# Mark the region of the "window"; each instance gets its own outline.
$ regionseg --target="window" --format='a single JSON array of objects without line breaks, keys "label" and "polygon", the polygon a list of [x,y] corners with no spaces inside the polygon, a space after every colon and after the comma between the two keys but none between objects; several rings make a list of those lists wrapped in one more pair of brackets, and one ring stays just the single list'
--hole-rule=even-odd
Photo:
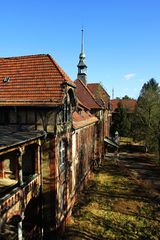
[{"label": "window", "polygon": [[63,122],[66,122],[67,120],[67,99],[66,97],[64,101],[63,112]]},{"label": "window", "polygon": [[71,111],[70,104],[67,104],[67,120],[68,122],[71,118]]},{"label": "window", "polygon": [[25,150],[24,155],[23,153],[22,164],[22,168],[24,179],[24,180],[27,178],[24,178],[35,174],[36,170],[35,172],[35,145],[30,145],[26,147]]},{"label": "window", "polygon": [[69,95],[67,100],[67,96],[64,100],[63,113],[63,122],[66,122],[70,120],[71,116],[71,108],[70,104]]},{"label": "window", "polygon": [[64,165],[65,163],[65,141],[63,140],[60,141],[59,152],[59,162],[60,166]]}]

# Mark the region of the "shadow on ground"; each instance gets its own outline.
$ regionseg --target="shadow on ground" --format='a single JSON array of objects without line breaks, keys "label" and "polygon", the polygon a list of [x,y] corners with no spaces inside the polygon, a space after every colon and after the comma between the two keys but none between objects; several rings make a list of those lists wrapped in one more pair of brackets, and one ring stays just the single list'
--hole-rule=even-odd
[{"label": "shadow on ground", "polygon": [[[130,170],[143,169],[145,165],[146,168],[152,171],[153,163],[149,159],[145,159],[144,153],[143,156],[137,156],[125,155],[118,161],[107,159],[105,159],[99,169],[95,174],[87,189],[82,192],[78,197],[78,201],[74,208],[71,220],[66,229],[64,234],[59,239],[90,240],[115,239],[119,240],[122,239],[160,239],[159,226],[160,228],[160,207],[154,199],[152,195],[148,194],[149,191],[141,184],[137,180]],[[143,184],[143,170],[141,174]],[[138,168],[135,166],[139,160]],[[156,166],[158,173],[159,168]],[[153,171],[153,175],[157,173]]]}]

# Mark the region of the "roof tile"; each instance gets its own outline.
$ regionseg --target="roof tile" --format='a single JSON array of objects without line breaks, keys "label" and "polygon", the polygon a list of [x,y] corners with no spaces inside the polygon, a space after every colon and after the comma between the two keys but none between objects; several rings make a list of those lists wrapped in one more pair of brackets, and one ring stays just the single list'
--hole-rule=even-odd
[{"label": "roof tile", "polygon": [[96,101],[96,100],[91,92],[87,87],[81,80],[77,79],[75,82],[76,86],[76,93],[79,100],[79,101],[87,107],[91,109],[101,109],[101,107]]},{"label": "roof tile", "polygon": [[[38,54],[40,55],[35,55],[15,57],[5,58],[0,58],[0,105],[7,105],[11,104],[18,105],[25,105],[30,102],[34,101],[34,104],[42,104],[43,101],[48,102],[49,105],[61,104],[63,99],[64,91],[62,84],[66,82],[74,87],[76,87],[74,83],[61,68],[50,55],[46,54]],[[3,80],[6,76],[10,78],[8,82],[3,82]]]},{"label": "roof tile", "polygon": [[120,100],[116,99],[112,99],[114,100],[111,100],[112,109],[113,113],[117,107],[118,109],[118,103],[121,102],[123,106],[127,111],[129,113],[130,113],[134,112],[137,104],[137,101],[134,99],[124,99]]},{"label": "roof tile", "polygon": [[100,83],[89,83],[91,84],[87,84],[87,86],[94,96],[96,100],[101,106],[101,107],[108,108],[109,106],[110,98],[108,94],[105,89],[104,89]]},{"label": "roof tile", "polygon": [[96,117],[90,113],[89,112],[81,111],[80,113],[76,112],[73,113],[73,127],[76,129],[87,126],[88,125],[92,124],[98,121],[97,117]]}]

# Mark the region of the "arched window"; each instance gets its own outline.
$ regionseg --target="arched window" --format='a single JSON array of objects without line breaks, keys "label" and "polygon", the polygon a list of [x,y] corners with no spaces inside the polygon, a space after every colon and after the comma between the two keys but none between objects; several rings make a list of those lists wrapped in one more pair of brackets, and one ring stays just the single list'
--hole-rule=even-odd
[{"label": "arched window", "polygon": [[66,122],[70,120],[71,118],[71,109],[69,96],[64,99],[63,112],[63,122]]},{"label": "arched window", "polygon": [[64,99],[63,112],[63,122],[66,122],[67,120],[67,98]]}]

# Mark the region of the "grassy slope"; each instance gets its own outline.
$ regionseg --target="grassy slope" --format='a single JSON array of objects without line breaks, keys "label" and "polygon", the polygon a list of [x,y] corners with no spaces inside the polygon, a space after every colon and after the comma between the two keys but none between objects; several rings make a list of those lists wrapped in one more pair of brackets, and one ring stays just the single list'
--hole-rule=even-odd
[{"label": "grassy slope", "polygon": [[160,239],[160,207],[154,202],[143,188],[136,184],[136,181],[126,174],[123,168],[119,167],[114,161],[109,161],[105,163],[95,175],[89,186],[79,197],[78,203],[76,205],[73,210],[73,215],[71,220],[67,227],[64,235],[62,239],[69,240],[84,240],[82,239],[90,240],[115,239],[119,240],[124,239],[128,240],[131,239],[152,239],[156,240]]}]

